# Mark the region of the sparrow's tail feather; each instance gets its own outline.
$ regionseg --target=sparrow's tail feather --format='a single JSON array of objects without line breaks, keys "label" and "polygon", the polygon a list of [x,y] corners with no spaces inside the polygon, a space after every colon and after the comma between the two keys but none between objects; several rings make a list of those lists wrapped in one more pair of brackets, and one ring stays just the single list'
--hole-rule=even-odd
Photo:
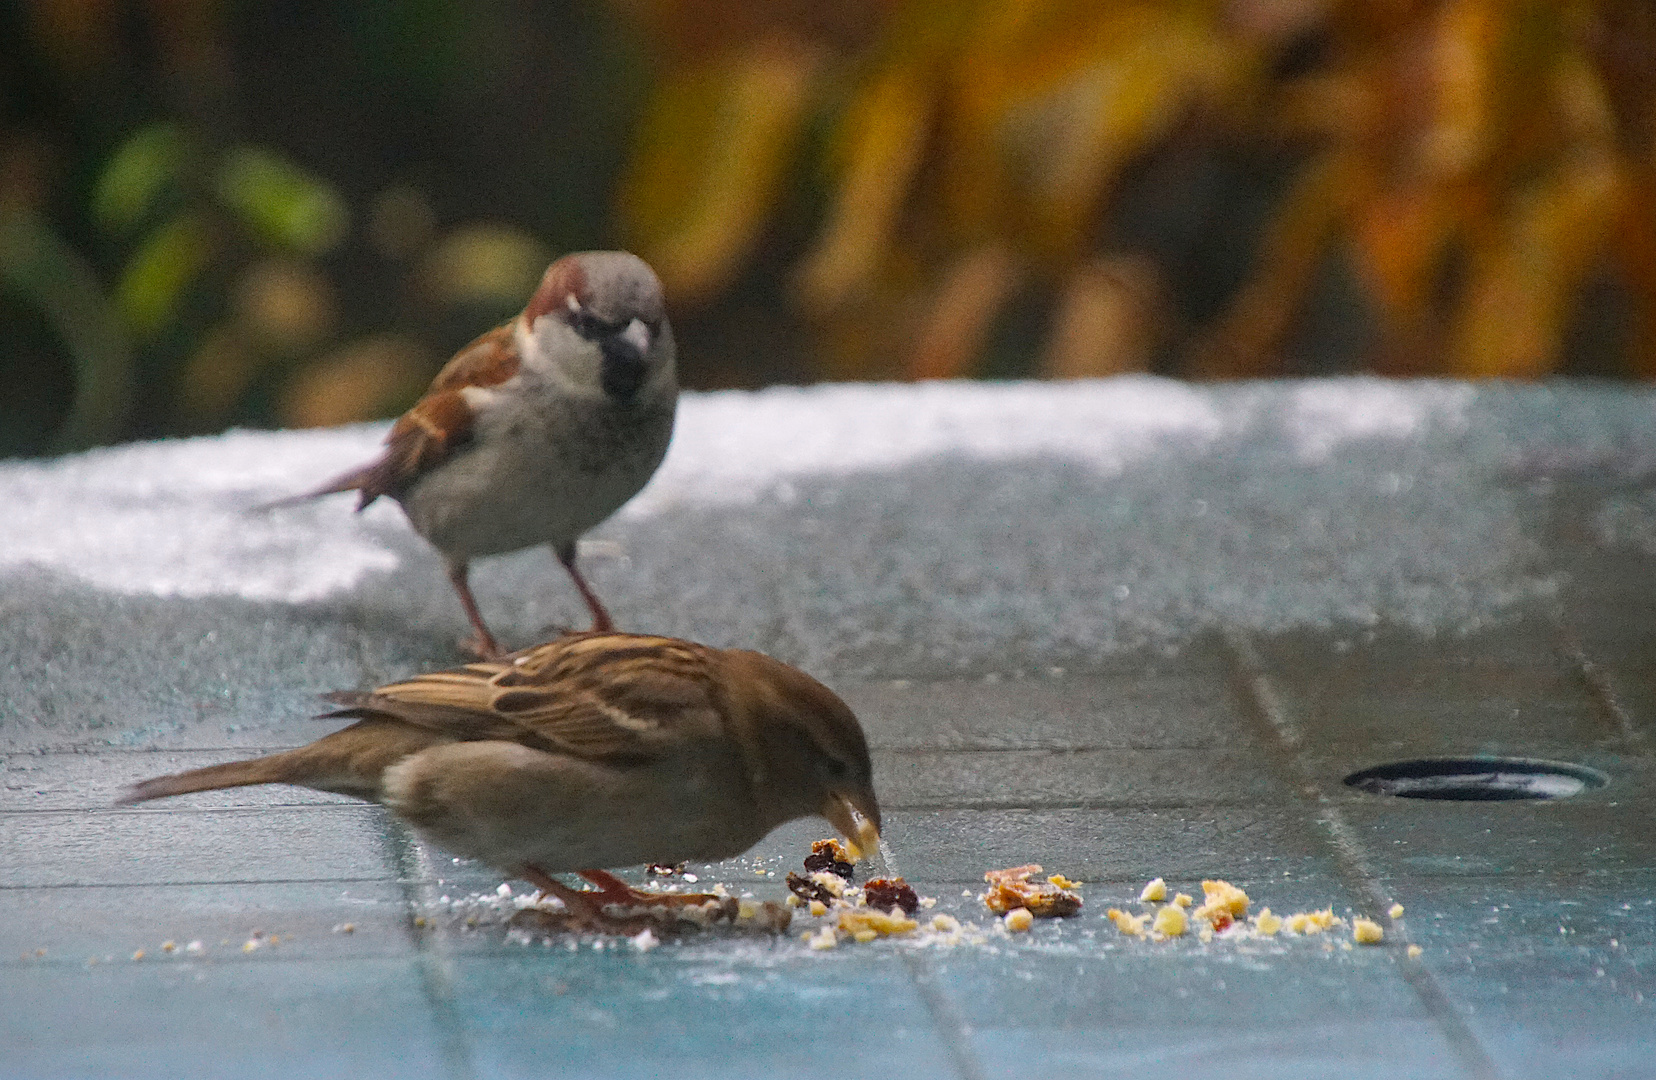
[{"label": "sparrow's tail feather", "polygon": [[292,771],[291,753],[281,753],[249,760],[215,765],[150,779],[134,785],[116,801],[117,805],[128,805],[149,800],[200,791],[272,783],[287,782]]},{"label": "sparrow's tail feather", "polygon": [[375,496],[364,490],[372,478],[374,465],[370,464],[358,467],[338,476],[315,489],[255,505],[250,512],[265,512],[297,505],[322,496],[350,491],[362,491],[357,510],[362,510],[374,500]]},{"label": "sparrow's tail feather", "polygon": [[198,791],[281,782],[368,800],[377,798],[383,771],[402,759],[438,743],[449,741],[446,735],[383,715],[344,709],[328,716],[364,716],[357,723],[332,733],[306,746],[249,760],[216,765],[154,778],[135,785],[116,802],[119,806]]}]

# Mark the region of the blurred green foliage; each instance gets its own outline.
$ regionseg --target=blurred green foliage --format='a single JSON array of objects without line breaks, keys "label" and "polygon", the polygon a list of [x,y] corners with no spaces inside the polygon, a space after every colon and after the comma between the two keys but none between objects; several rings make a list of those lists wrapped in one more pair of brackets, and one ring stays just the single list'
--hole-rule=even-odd
[{"label": "blurred green foliage", "polygon": [[1140,368],[1203,378],[1341,371],[1532,377],[1555,372],[1656,376],[1656,6],[1644,0],[424,0],[0,0],[0,453],[40,453],[118,439],[253,425],[336,423],[388,414],[409,403],[452,349],[518,308],[548,259],[573,248],[628,245],[655,264],[668,288],[690,386],[750,385],[781,379],[1100,375]]}]

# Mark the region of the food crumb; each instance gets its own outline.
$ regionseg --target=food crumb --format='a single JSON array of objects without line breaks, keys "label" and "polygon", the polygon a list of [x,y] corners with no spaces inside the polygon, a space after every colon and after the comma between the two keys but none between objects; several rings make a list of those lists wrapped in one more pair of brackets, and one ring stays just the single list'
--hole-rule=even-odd
[{"label": "food crumb", "polygon": [[1359,917],[1353,920],[1352,927],[1354,941],[1360,944],[1378,944],[1383,941],[1384,933],[1383,928],[1376,922],[1366,918]]},{"label": "food crumb", "polygon": [[1184,909],[1175,905],[1165,905],[1156,912],[1152,925],[1152,931],[1167,937],[1175,937],[1183,935],[1187,927],[1187,917]]},{"label": "food crumb", "polygon": [[204,953],[205,947],[200,940],[192,940],[186,945],[185,950],[187,954],[198,955]]},{"label": "food crumb", "polygon": [[1106,911],[1106,915],[1114,924],[1120,933],[1130,936],[1137,936],[1143,933],[1143,926],[1148,917],[1144,915],[1136,916],[1115,908],[1111,908]]},{"label": "food crumb", "polygon": [[132,961],[140,961],[144,959],[146,955],[145,949],[137,949],[132,955]]},{"label": "food crumb", "polygon": [[427,924],[427,919],[423,916],[418,916],[413,920],[413,925],[418,928],[424,928]]},{"label": "food crumb", "polygon": [[1254,920],[1255,929],[1260,934],[1268,937],[1276,935],[1282,928],[1284,921],[1281,917],[1273,913],[1267,908],[1262,908]]},{"label": "food crumb", "polygon": [[1214,931],[1211,925],[1203,925],[1198,932],[1198,937],[1201,942],[1205,944],[1211,942],[1214,937]]},{"label": "food crumb", "polygon": [[1388,916],[1394,920],[1401,918],[1405,911],[1404,906],[1400,903],[1394,902],[1388,910]]},{"label": "food crumb", "polygon": [[243,953],[251,953],[259,948],[259,941],[249,938],[242,947]]},{"label": "food crumb", "polygon": [[1193,898],[1190,894],[1182,893],[1177,893],[1174,897],[1172,902],[1177,906],[1183,908],[1189,908],[1193,902]]},{"label": "food crumb", "polygon": [[822,901],[813,899],[809,903],[808,912],[813,917],[820,917],[826,914],[828,909],[826,905]]},{"label": "food crumb", "polygon": [[983,898],[986,907],[1000,915],[1018,907],[1026,908],[1033,916],[1042,917],[1066,916],[1074,914],[1082,907],[1082,899],[1078,893],[1055,885],[1051,879],[1043,882],[1030,881],[1032,875],[1042,873],[1042,867],[1036,863],[1022,866],[986,872],[984,878],[991,886]]},{"label": "food crumb", "polygon": [[639,933],[630,937],[630,942],[635,951],[646,952],[657,947],[661,942],[653,933],[651,929],[647,928]]},{"label": "food crumb", "polygon": [[1168,892],[1164,878],[1158,877],[1149,881],[1143,888],[1139,896],[1139,902],[1144,903],[1159,902],[1165,900]]},{"label": "food crumb", "polygon": [[920,906],[920,900],[914,889],[900,877],[880,878],[869,881],[864,887],[864,898],[868,906],[888,911],[894,907],[900,908],[906,914],[912,916]]},{"label": "food crumb", "polygon": [[1410,958],[1416,958],[1423,954],[1423,948],[1417,944],[1410,944],[1406,950],[1407,954]]},{"label": "food crumb", "polygon": [[807,932],[802,937],[812,950],[824,950],[836,948],[838,942],[836,929],[831,925],[823,927],[815,933]]},{"label": "food crumb", "polygon": [[176,943],[170,939],[165,941],[161,945],[161,949],[165,952],[170,953],[176,950]]},{"label": "food crumb", "polygon": [[1080,887],[1081,883],[1070,879],[1061,874],[1048,875],[1048,882],[1059,889],[1075,889]]},{"label": "food crumb", "polygon": [[332,932],[337,933],[350,934],[356,930],[354,923],[346,922],[333,926]]},{"label": "food crumb", "polygon": [[855,935],[864,930],[871,930],[881,936],[905,934],[918,929],[918,922],[903,915],[900,910],[895,908],[889,913],[873,908],[861,908],[849,909],[841,908],[837,924],[840,931]]},{"label": "food crumb", "polygon": [[859,943],[867,943],[873,941],[879,936],[877,931],[870,928],[865,927],[857,930],[852,935],[854,940]]},{"label": "food crumb", "polygon": [[957,919],[947,914],[937,914],[931,921],[931,929],[944,933],[951,933],[959,930],[961,925]]},{"label": "food crumb", "polygon": [[1003,918],[1003,922],[1008,932],[1019,933],[1026,932],[1033,926],[1034,916],[1027,908],[1019,907],[1007,912]]}]

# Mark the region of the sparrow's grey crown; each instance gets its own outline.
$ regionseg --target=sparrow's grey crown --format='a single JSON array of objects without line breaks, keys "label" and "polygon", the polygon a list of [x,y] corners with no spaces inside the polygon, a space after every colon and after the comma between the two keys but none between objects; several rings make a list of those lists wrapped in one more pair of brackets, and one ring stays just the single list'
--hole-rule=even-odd
[{"label": "sparrow's grey crown", "polygon": [[624,404],[635,398],[655,367],[671,359],[671,342],[659,279],[643,260],[623,251],[584,252],[570,257],[579,266],[583,287],[568,294],[561,317],[579,336],[598,345],[602,355],[599,383],[607,396]]}]

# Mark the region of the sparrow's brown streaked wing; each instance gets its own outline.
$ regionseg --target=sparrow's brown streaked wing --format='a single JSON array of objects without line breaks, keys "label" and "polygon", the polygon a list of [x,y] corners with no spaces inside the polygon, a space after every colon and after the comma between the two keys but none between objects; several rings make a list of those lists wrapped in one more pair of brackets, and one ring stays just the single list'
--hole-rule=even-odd
[{"label": "sparrow's brown streaked wing", "polygon": [[519,360],[512,336],[513,323],[507,323],[479,337],[456,354],[438,374],[425,396],[396,421],[386,439],[386,448],[379,458],[351,476],[350,486],[360,491],[359,510],[383,495],[397,495],[425,472],[439,465],[467,442],[471,435],[474,413],[462,392],[465,388],[494,386],[510,379],[518,370]]},{"label": "sparrow's brown streaked wing", "polygon": [[387,715],[460,741],[495,739],[596,760],[640,760],[652,758],[690,732],[716,736],[721,728],[704,652],[674,641],[578,634],[527,652],[513,661],[482,663],[417,677],[370,692],[329,695],[328,699],[348,707],[340,715]]}]

